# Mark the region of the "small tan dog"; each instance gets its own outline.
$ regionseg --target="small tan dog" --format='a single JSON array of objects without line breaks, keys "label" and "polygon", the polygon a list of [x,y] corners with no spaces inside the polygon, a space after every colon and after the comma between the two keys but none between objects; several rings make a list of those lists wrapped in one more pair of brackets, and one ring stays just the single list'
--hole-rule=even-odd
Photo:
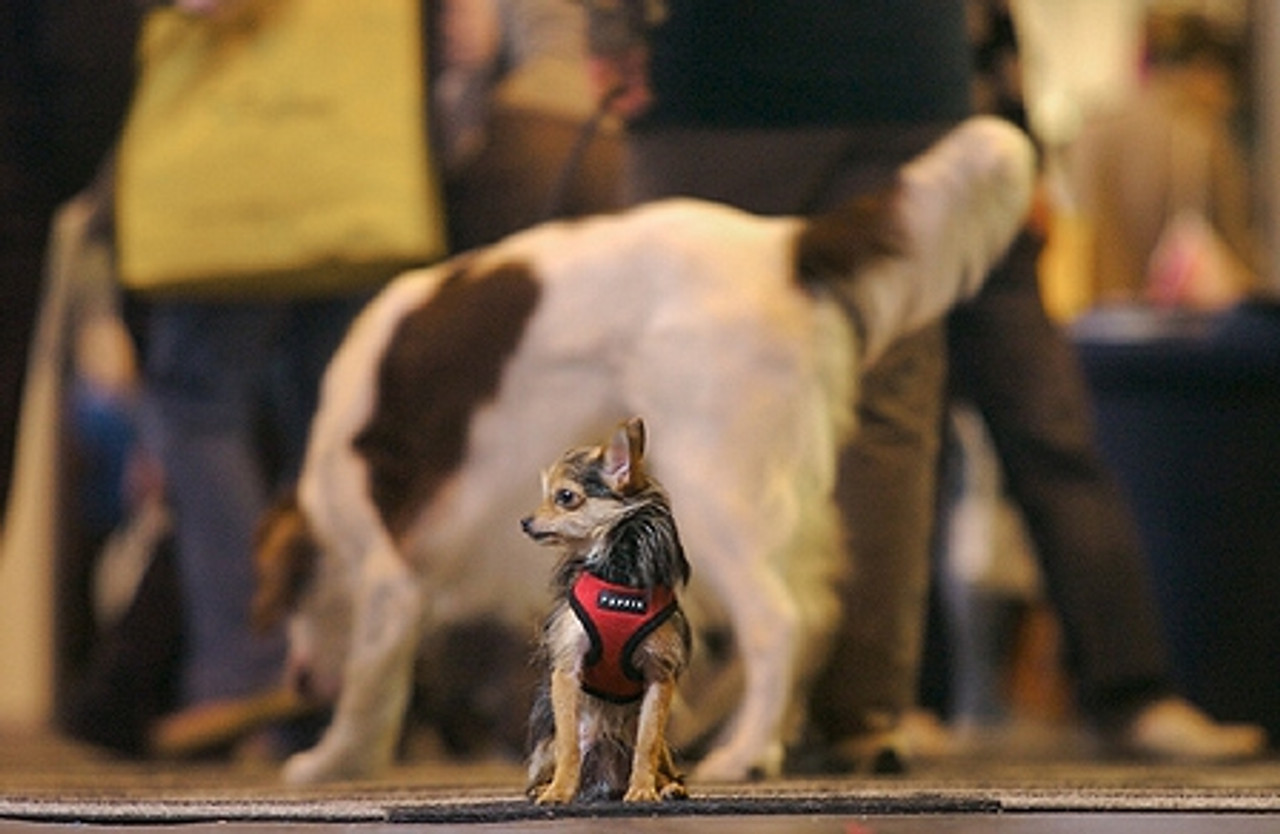
[{"label": "small tan dog", "polygon": [[626,802],[682,798],[687,795],[666,741],[666,727],[677,678],[687,665],[692,636],[675,594],[688,580],[690,573],[665,491],[643,468],[645,429],[639,417],[620,425],[606,445],[569,450],[543,476],[543,501],[535,514],[523,520],[522,528],[534,541],[563,548],[553,581],[559,598],[544,628],[541,650],[547,678],[534,704],[530,725],[529,793],[539,804],[623,797]]}]

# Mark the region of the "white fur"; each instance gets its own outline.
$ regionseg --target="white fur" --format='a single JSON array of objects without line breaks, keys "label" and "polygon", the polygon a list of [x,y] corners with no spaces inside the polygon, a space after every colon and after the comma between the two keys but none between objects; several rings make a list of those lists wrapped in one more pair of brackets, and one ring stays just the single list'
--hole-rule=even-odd
[{"label": "white fur", "polygon": [[[420,513],[409,535],[393,543],[368,495],[366,465],[350,444],[373,409],[377,365],[394,329],[407,312],[431,296],[450,265],[409,273],[386,289],[363,313],[329,369],[299,489],[300,501],[324,553],[318,583],[292,622],[293,661],[341,692],[334,719],[321,744],[289,761],[285,776],[296,783],[365,775],[391,760],[409,686],[412,660],[423,631],[482,613],[531,630],[548,604],[549,557],[522,537],[516,522],[538,502],[538,472],[571,446],[595,441],[622,417],[641,414],[649,428],[648,466],[667,487],[694,574],[686,605],[696,631],[722,616],[731,627],[745,674],[735,716],[700,716],[697,726],[728,718],[725,731],[695,775],[706,780],[743,779],[754,767],[776,772],[788,733],[796,729],[800,692],[838,613],[833,584],[845,565],[832,496],[839,448],[851,430],[856,380],[866,354],[878,354],[893,338],[942,314],[958,298],[972,294],[1019,227],[1030,197],[1030,147],[1014,129],[975,119],[906,170],[900,212],[910,235],[910,251],[859,276],[854,302],[865,340],[859,344],[840,304],[802,291],[793,278],[793,243],[802,219],[762,218],[704,202],[677,199],[587,221],[539,226],[474,255],[475,269],[514,261],[532,264],[543,294],[495,397],[473,416],[464,464]],[[685,692],[686,709],[698,713],[697,693]]]}]

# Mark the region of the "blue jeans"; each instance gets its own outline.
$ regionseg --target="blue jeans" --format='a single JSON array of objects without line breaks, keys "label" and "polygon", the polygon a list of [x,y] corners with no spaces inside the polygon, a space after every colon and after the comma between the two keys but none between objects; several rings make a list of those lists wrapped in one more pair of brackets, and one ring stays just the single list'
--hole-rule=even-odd
[{"label": "blue jeans", "polygon": [[359,305],[354,299],[286,303],[161,302],[152,308],[147,346],[148,428],[164,466],[174,519],[184,610],[184,669],[179,691],[185,704],[243,696],[271,686],[280,678],[284,654],[284,633],[255,634],[249,623],[249,610],[255,583],[252,561],[253,532],[275,489],[296,477],[323,370]]}]

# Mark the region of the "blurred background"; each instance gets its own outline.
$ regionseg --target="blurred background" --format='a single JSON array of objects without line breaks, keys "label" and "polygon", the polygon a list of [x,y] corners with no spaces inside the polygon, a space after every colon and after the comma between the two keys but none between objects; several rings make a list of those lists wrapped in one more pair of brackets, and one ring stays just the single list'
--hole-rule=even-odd
[{"label": "blurred background", "polygon": [[[1280,451],[1280,5],[1269,0],[969,0],[976,69],[975,106],[1026,126],[1042,151],[1040,214],[1049,239],[1039,270],[1046,304],[1076,344],[1095,398],[1100,441],[1135,506],[1181,688],[1217,718],[1255,720],[1280,735]],[[14,453],[3,456],[8,505],[0,538],[0,726],[67,726],[83,714],[85,695],[123,651],[154,680],[134,678],[138,722],[172,705],[176,657],[182,652],[162,468],[138,438],[147,431],[136,401],[148,303],[120,285],[117,275],[112,155],[138,81],[135,57],[147,8],[131,0],[7,0],[0,12],[0,126],[7,155],[0,162],[0,331],[6,368],[0,382]],[[939,611],[921,702],[951,723],[1028,717],[1070,722],[1073,705],[1056,669],[1054,617],[1044,604],[1016,514],[1006,505],[982,436],[959,415],[969,504],[938,548],[954,591],[982,601],[993,616],[957,623]],[[456,238],[444,243],[451,251],[481,242],[494,232],[468,224],[498,199],[537,197],[502,220],[507,229],[538,220],[557,170],[592,109],[581,79],[563,83],[565,64],[542,64],[543,86],[530,96],[536,72],[503,89],[563,117],[551,140],[525,125],[503,135],[508,155],[544,141],[545,155],[522,161],[537,183],[489,182],[496,167],[468,166],[466,107],[462,107],[448,165],[435,184]],[[616,170],[606,130],[592,176],[607,181]],[[613,208],[608,186],[580,200],[577,212]],[[433,93],[458,96],[468,80],[456,75]],[[563,95],[546,105],[548,87]]]}]

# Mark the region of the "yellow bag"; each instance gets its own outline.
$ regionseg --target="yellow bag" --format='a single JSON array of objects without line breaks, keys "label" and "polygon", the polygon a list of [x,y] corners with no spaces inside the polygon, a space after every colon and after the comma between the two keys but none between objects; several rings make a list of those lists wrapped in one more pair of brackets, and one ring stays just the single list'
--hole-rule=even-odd
[{"label": "yellow bag", "polygon": [[122,283],[132,290],[218,298],[315,295],[351,290],[386,279],[401,269],[440,257],[445,250],[443,210],[433,167],[429,164],[423,89],[424,61],[418,0],[240,0],[247,7],[233,21],[190,17],[169,8],[151,12],[140,43],[141,78],[122,138],[117,179],[117,232]]}]

